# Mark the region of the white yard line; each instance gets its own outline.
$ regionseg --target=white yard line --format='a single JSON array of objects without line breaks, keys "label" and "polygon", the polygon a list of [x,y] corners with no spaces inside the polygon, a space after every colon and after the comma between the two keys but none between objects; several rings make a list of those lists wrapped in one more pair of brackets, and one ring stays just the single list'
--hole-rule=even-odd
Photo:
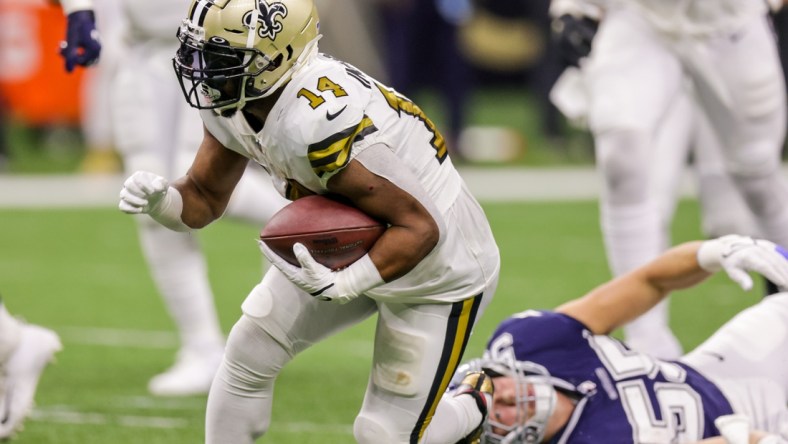
[{"label": "white yard line", "polygon": [[61,327],[56,329],[62,340],[67,343],[72,343],[84,345],[96,345],[116,347],[157,348],[177,348],[179,341],[177,336],[174,332],[102,328],[80,327]]},{"label": "white yard line", "polygon": [[[37,408],[32,411],[29,419],[33,421],[51,423],[90,425],[109,425],[138,428],[171,429],[179,429],[190,428],[194,426],[189,420],[174,417],[109,414],[93,412],[82,412],[73,409],[69,406],[60,405],[43,408]],[[348,424],[301,422],[278,422],[271,426],[271,430],[293,433],[315,433],[353,436],[353,426]]]},{"label": "white yard line", "polygon": [[[180,345],[177,333],[166,331],[141,330],[66,326],[60,327],[53,327],[60,336],[62,341],[67,344],[114,347],[123,347],[157,349],[175,349]],[[357,340],[343,341],[342,351],[348,355],[358,357],[372,357],[373,343],[372,339],[366,340]]]},{"label": "white yard line", "polygon": [[[494,168],[460,167],[460,172],[471,190],[479,200],[484,202],[511,201],[544,201],[597,199],[601,188],[600,180],[592,167],[532,168],[512,167]],[[119,175],[0,175],[0,208],[80,207],[84,208],[116,206],[124,177]],[[682,196],[693,196],[695,191],[689,174],[685,174],[681,188]]]},{"label": "white yard line", "polygon": [[30,416],[31,420],[43,422],[57,423],[93,425],[116,425],[128,427],[157,428],[171,429],[178,428],[186,428],[191,426],[190,421],[180,418],[149,416],[123,415],[114,415],[92,412],[82,412],[70,409],[60,405],[57,409],[45,408],[38,408],[33,411]]}]

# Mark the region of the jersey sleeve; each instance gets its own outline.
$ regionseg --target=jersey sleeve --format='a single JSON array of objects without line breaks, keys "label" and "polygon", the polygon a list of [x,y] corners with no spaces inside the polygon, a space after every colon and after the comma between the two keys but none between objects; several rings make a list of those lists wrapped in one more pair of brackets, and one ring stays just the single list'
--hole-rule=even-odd
[{"label": "jersey sleeve", "polygon": [[242,142],[236,136],[236,132],[230,127],[230,119],[222,118],[210,109],[200,110],[200,115],[204,124],[207,129],[223,146],[248,158],[249,156]]},{"label": "jersey sleeve", "polygon": [[306,156],[312,170],[324,185],[331,177],[347,165],[356,155],[378,128],[365,111],[372,92],[371,79],[360,73],[351,75],[352,67],[334,61],[299,78],[298,84],[288,90],[289,96],[284,99],[289,102],[282,120],[287,129],[283,132],[295,146],[306,146]]}]

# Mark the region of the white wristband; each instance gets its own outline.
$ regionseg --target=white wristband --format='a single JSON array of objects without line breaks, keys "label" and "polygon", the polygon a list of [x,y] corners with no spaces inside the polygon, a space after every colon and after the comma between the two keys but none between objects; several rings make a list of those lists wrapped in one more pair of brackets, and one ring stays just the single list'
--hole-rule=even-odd
[{"label": "white wristband", "polygon": [[714,423],[721,435],[725,440],[726,444],[748,444],[751,427],[749,419],[747,416],[740,414],[730,414],[721,416],[715,419]]},{"label": "white wristband", "polygon": [[170,186],[165,194],[162,198],[148,213],[152,218],[162,225],[172,230],[182,232],[187,232],[193,229],[188,226],[182,221],[181,216],[183,208],[183,200],[179,191],[175,188]]},{"label": "white wristband", "polygon": [[385,283],[378,270],[372,261],[368,254],[367,254],[346,268],[337,272],[335,283],[339,295],[349,295],[354,297],[360,295],[370,289]]},{"label": "white wristband", "polygon": [[715,239],[713,240],[704,241],[699,248],[697,254],[697,260],[700,267],[709,272],[714,273],[719,271],[723,268],[720,259],[722,255],[725,245],[721,242]]},{"label": "white wristband", "polygon": [[73,12],[81,10],[93,10],[94,8],[92,0],[60,0],[61,5],[63,9],[65,16]]}]

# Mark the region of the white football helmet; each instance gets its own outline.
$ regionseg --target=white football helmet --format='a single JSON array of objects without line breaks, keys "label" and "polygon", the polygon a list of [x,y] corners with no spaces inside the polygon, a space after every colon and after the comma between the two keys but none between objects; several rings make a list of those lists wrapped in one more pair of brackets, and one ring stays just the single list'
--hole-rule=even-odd
[{"label": "white football helmet", "polygon": [[177,32],[181,45],[173,60],[174,69],[180,80],[183,92],[190,105],[199,109],[214,109],[219,113],[228,115],[244,106],[246,102],[271,95],[291,78],[294,72],[309,61],[317,52],[317,41],[319,37],[319,19],[313,0],[192,0],[188,15]]}]

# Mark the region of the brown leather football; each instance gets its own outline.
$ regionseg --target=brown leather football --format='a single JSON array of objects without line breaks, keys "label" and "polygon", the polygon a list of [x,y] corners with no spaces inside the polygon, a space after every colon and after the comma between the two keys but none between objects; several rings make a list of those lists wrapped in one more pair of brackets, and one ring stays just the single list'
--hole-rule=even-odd
[{"label": "brown leather football", "polygon": [[292,247],[297,242],[304,244],[316,261],[334,270],[346,267],[365,255],[386,229],[386,225],[352,206],[334,198],[322,195],[312,195],[298,199],[284,207],[271,218],[260,234],[260,238],[274,252],[293,265],[300,266],[293,253]]}]

